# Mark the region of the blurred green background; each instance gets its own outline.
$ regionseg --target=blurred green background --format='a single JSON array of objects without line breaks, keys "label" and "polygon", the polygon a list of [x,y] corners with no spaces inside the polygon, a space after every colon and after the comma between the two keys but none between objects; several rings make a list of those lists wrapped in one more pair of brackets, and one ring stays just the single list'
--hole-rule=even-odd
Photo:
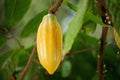
[{"label": "blurred green background", "polygon": [[[24,80],[98,80],[97,67],[97,62],[100,44],[100,40],[102,29],[102,28],[105,24],[101,21],[101,18],[98,9],[97,4],[95,0],[64,0],[61,6],[56,13],[57,18],[61,26],[63,34],[63,45],[64,54],[68,53],[67,54],[57,70],[53,75],[49,75],[46,71],[40,64],[35,62],[39,62],[37,54],[35,54],[34,59],[26,75]],[[44,15],[46,15],[49,9],[55,2],[55,0],[0,0],[0,80],[19,80],[21,76],[22,71],[25,66],[26,65],[33,48],[35,41],[37,30],[42,19]],[[109,29],[107,37],[107,41],[108,45],[106,47],[105,45],[105,50],[103,60],[103,72],[105,79],[106,80],[120,80],[120,51],[116,44],[114,40],[114,36],[113,31],[111,26],[107,26],[109,27]],[[118,33],[120,33],[120,0],[106,0],[106,3],[108,8],[108,12],[110,13]],[[69,41],[74,41],[72,42]]]}]

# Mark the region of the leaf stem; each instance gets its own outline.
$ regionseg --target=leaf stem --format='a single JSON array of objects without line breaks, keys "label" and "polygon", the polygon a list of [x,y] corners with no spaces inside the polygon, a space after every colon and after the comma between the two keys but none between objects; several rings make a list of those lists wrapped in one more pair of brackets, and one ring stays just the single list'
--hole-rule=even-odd
[{"label": "leaf stem", "polygon": [[55,4],[49,9],[48,13],[55,14],[58,9],[62,3],[64,1],[62,0],[56,0]]}]

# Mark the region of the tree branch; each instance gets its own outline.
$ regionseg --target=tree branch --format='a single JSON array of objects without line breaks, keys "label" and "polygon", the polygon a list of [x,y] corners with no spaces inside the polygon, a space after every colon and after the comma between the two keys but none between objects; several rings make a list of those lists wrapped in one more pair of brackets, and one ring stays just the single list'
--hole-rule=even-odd
[{"label": "tree branch", "polygon": [[104,50],[106,43],[106,38],[108,30],[108,27],[103,27],[102,30],[101,40],[100,49],[100,53],[98,55],[98,68],[97,66],[98,74],[98,80],[104,80],[103,73],[103,58]]},{"label": "tree branch", "polygon": [[55,14],[55,13],[58,9],[62,3],[64,1],[62,0],[56,0],[55,4],[49,9],[48,13]]},{"label": "tree branch", "polygon": [[105,1],[103,0],[96,0],[98,4],[99,11],[102,18],[102,21],[107,25],[111,25],[113,28],[113,24],[110,14],[108,12]]},{"label": "tree branch", "polygon": [[32,62],[35,54],[37,50],[36,49],[36,44],[35,44],[31,54],[26,66],[25,67],[22,73],[21,78],[20,80],[24,80],[24,78]]},{"label": "tree branch", "polygon": [[[106,40],[108,29],[108,27],[103,27],[102,30],[101,41],[100,48],[100,52],[98,56],[98,64],[97,68],[98,72],[98,80],[104,80],[103,69],[103,59],[104,49],[106,44]],[[113,26],[113,23],[111,19],[109,14],[108,13],[105,1],[103,0],[96,0],[98,4],[98,9],[99,7],[100,14],[102,18],[102,20],[106,25],[110,25]]]}]

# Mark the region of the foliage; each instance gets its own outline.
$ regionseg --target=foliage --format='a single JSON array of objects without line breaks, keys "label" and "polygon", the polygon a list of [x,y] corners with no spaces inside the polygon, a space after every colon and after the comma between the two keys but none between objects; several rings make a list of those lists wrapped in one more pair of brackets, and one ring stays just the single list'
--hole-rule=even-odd
[{"label": "foliage", "polygon": [[[99,51],[100,44],[101,28],[105,25],[102,21],[99,14],[96,1],[94,0],[64,0],[63,4],[61,6],[56,14],[57,17],[61,24],[62,26],[64,21],[68,18],[72,20],[66,21],[63,30],[67,28],[66,32],[62,34],[64,35],[63,43],[64,47],[63,48],[64,51],[63,54],[66,55],[60,66],[56,72],[51,77],[41,65],[36,63],[36,61],[39,62],[37,54],[35,55],[34,60],[31,65],[28,72],[27,73],[24,80],[89,80],[96,80],[98,79],[97,72],[97,59]],[[36,37],[37,29],[43,17],[43,16],[47,14],[48,10],[50,4],[49,0],[1,0],[0,5],[0,59],[0,80],[13,80],[13,78],[17,80],[21,77],[21,74],[29,58],[30,53],[32,52],[33,46]],[[109,32],[107,39],[108,45],[105,46],[104,59],[104,65],[103,63],[104,68],[103,72],[106,79],[107,80],[119,80],[120,78],[120,55],[119,50],[114,41],[113,33],[111,26]],[[120,35],[120,4],[120,0],[106,0],[107,6],[113,20],[113,23],[119,35]],[[54,2],[54,1],[50,3],[55,3]]]},{"label": "foliage", "polygon": [[23,17],[30,5],[31,1],[32,0],[24,0],[26,1],[22,0],[11,0],[13,1],[9,0],[5,0],[4,3],[5,1],[5,10],[6,8],[5,13],[5,25],[6,23],[7,27],[11,27],[16,24],[17,24],[18,21]]},{"label": "foliage", "polygon": [[[38,16],[37,14],[33,19],[32,18],[24,28],[21,34],[22,37],[26,37],[29,36],[29,35],[34,33],[37,32],[38,27],[40,23],[41,22],[44,15],[47,14],[47,10],[45,10],[43,11],[39,13],[38,12]],[[34,26],[34,27],[33,28],[33,26]]]},{"label": "foliage", "polygon": [[[80,3],[78,7],[79,7],[79,8],[76,14],[72,20],[69,24],[69,26],[67,30],[65,35],[64,46],[64,51],[63,49],[64,54],[68,52],[71,48],[75,38],[82,26],[84,17],[86,10],[88,2],[88,0],[84,0],[83,2],[82,0],[78,3]],[[84,7],[84,8],[83,9],[83,7]],[[71,39],[71,37],[72,37],[72,38]]]}]

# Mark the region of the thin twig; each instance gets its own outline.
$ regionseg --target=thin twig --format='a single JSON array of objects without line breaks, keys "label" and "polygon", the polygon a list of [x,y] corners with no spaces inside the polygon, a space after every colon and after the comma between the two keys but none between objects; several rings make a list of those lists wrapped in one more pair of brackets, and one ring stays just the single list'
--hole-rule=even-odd
[{"label": "thin twig", "polygon": [[[13,38],[17,43],[22,50],[29,56],[30,56],[30,53],[25,49],[23,45],[21,45],[20,41],[15,37],[13,33],[9,31],[9,32],[11,35],[10,39],[11,38]],[[34,63],[39,64],[40,64],[38,60],[37,62],[35,59],[33,59]]]},{"label": "thin twig", "polygon": [[20,80],[24,80],[24,78],[29,68],[32,63],[34,56],[36,52],[36,44],[35,44],[31,54],[26,66],[25,67],[22,73],[21,78]]},{"label": "thin twig", "polygon": [[21,44],[19,41],[10,30],[9,32],[11,36],[10,38],[13,38],[21,48],[22,47],[24,46],[22,45]]},{"label": "thin twig", "polygon": [[104,80],[103,73],[103,58],[104,50],[106,43],[106,38],[108,30],[108,27],[103,27],[102,30],[101,41],[100,48],[100,52],[98,56],[98,68],[97,66],[98,74],[98,80]]},{"label": "thin twig", "polygon": [[64,60],[65,56],[68,56],[74,54],[82,54],[86,52],[90,51],[94,49],[96,49],[96,47],[92,48],[89,48],[80,50],[74,51],[72,51],[67,54],[63,54],[63,58]]},{"label": "thin twig", "polygon": [[62,0],[56,0],[55,4],[49,9],[48,13],[55,14],[55,13],[58,9],[62,3],[64,1]]},{"label": "thin twig", "polygon": [[[64,56],[76,54],[82,54],[86,52],[94,50],[99,50],[97,49],[101,46],[95,46],[97,47],[88,48],[80,50],[72,51],[71,50],[68,54],[64,55]],[[107,43],[103,46],[108,46],[111,45]]]},{"label": "thin twig", "polygon": [[93,50],[98,48],[96,47],[92,47],[94,48],[89,48],[85,49],[72,52],[69,52],[75,54],[83,53]]},{"label": "thin twig", "polygon": [[[30,57],[30,53],[23,47],[20,48],[23,49],[26,54]],[[37,64],[40,64],[39,61],[38,61],[34,59],[33,58],[33,62]]]},{"label": "thin twig", "polygon": [[[93,50],[97,49],[99,47],[95,47],[91,48],[88,48],[80,50],[68,52],[71,54],[66,54],[69,55],[76,54],[80,54]],[[65,55],[65,56],[66,56],[66,55]]]}]

